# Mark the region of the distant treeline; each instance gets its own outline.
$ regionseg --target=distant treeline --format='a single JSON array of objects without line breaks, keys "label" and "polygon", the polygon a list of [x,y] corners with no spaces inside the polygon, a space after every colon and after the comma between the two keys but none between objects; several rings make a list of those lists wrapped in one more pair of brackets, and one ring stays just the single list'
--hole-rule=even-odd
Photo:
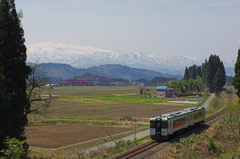
[{"label": "distant treeline", "polygon": [[232,78],[230,77],[226,77],[226,74],[225,69],[223,63],[217,55],[210,55],[209,59],[208,60],[206,59],[204,63],[203,62],[201,66],[198,66],[194,65],[190,67],[186,67],[183,80],[181,81],[172,81],[164,83],[164,85],[169,86],[175,88],[177,95],[183,94],[187,94],[205,92],[216,92],[216,94],[218,94],[226,83],[226,80],[230,85]]}]

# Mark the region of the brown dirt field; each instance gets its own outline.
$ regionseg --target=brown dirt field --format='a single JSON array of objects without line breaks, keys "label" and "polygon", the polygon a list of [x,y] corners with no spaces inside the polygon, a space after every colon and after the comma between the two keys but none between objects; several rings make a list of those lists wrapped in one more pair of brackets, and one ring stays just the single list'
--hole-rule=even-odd
[{"label": "brown dirt field", "polygon": [[40,126],[27,126],[25,131],[26,133],[27,139],[27,143],[31,146],[35,147],[48,148],[57,148],[66,146],[95,139],[102,137],[108,136],[107,131],[112,135],[117,134],[128,131],[130,131],[130,129],[124,128],[117,128],[95,127],[86,126],[74,125],[42,125]]},{"label": "brown dirt field", "polygon": [[[72,120],[74,124],[74,122],[84,120],[93,120],[91,121],[102,120],[118,121],[123,116],[129,116],[133,118],[141,118],[142,121],[148,121],[148,119],[154,116],[158,116],[165,113],[173,111],[177,111],[192,106],[190,105],[179,104],[174,104],[175,106],[169,103],[160,103],[146,105],[142,104],[131,104],[108,102],[101,102],[94,105],[85,101],[77,100],[79,101],[67,101],[53,100],[50,105],[49,109],[44,112],[44,116],[37,117],[43,120],[49,120],[53,121],[62,120],[69,120],[70,125]],[[60,124],[55,125],[27,126],[26,129],[27,142],[30,146],[34,147],[49,148],[57,148],[71,145],[99,138],[108,136],[107,132],[104,130],[108,130],[112,135],[121,133],[133,130],[129,128],[112,127],[112,128],[93,126],[69,125]],[[64,90],[64,94],[60,95],[69,95],[69,93],[76,93],[80,90]],[[84,92],[95,93],[99,93],[103,90],[100,89],[95,92],[97,90],[93,90],[89,89]],[[200,98],[184,98],[181,100],[203,100]],[[113,89],[114,90],[107,90],[112,93],[115,92],[120,92]],[[30,116],[31,121],[36,116]],[[80,95],[82,94],[71,94],[71,96]],[[176,100],[174,99],[168,99],[171,100]],[[59,90],[60,92],[63,90]]]},{"label": "brown dirt field", "polygon": [[[112,128],[92,126],[70,125],[59,124],[57,125],[51,125],[31,126],[27,126],[26,129],[27,143],[31,146],[35,147],[48,148],[57,148],[79,143],[95,139],[102,137],[108,136],[105,130],[107,130],[113,134],[117,134],[128,131],[131,131],[131,129],[125,128],[118,128],[116,127]],[[180,107],[152,105],[147,105],[121,104],[110,105],[92,106],[81,106],[74,102],[54,101],[52,104],[51,109],[47,110],[46,114],[59,114],[63,113],[66,118],[69,116],[76,116],[76,119],[83,115],[96,116],[106,116],[117,117],[126,116],[130,116],[134,118],[149,118],[153,116],[157,116],[164,113],[171,111],[176,111],[184,108],[185,107]]]},{"label": "brown dirt field", "polygon": [[139,117],[149,118],[153,116],[158,116],[158,115],[172,111],[177,111],[188,107],[191,105],[185,106],[180,106],[182,107],[177,106],[161,105],[155,104],[157,105],[149,105],[129,104],[118,104],[98,105],[80,105],[80,104],[76,102],[56,101],[52,101],[50,109],[46,111],[45,115],[50,114],[57,114],[59,115],[64,114],[64,116],[79,116],[83,115],[96,116],[94,115],[101,116],[106,116],[119,117],[124,116]]}]

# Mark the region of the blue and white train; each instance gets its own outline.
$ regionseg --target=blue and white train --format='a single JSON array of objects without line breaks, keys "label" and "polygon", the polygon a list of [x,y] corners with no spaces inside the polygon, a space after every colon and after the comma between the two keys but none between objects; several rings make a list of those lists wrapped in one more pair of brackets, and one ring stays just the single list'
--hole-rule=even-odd
[{"label": "blue and white train", "polygon": [[150,118],[150,135],[152,140],[163,141],[168,140],[171,135],[180,133],[191,127],[198,125],[199,125],[204,122],[205,118],[205,108],[203,107],[189,107],[191,108],[187,108],[180,111],[167,113],[156,117]]}]

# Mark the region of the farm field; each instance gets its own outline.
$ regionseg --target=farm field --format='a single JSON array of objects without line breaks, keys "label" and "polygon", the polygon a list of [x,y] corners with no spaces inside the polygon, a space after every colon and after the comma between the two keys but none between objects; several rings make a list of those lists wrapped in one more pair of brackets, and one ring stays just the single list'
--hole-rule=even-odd
[{"label": "farm field", "polygon": [[[42,111],[43,115],[38,115],[30,114],[28,118],[30,123],[26,128],[27,143],[32,147],[51,148],[57,148],[99,138],[108,136],[107,132],[111,132],[112,135],[124,132],[135,131],[134,128],[137,124],[137,130],[140,130],[148,128],[149,117],[160,115],[167,112],[176,111],[189,107],[196,106],[196,104],[169,103],[167,102],[172,100],[201,102],[204,98],[204,97],[197,98],[193,97],[169,98],[164,99],[139,96],[138,88],[130,86],[126,87],[114,86],[67,86],[65,87],[55,87],[51,92],[52,95],[59,95],[59,97],[53,99],[48,109]],[[120,121],[120,118],[132,119],[136,121]],[[149,87],[150,92],[155,92],[154,87]],[[43,92],[43,94],[47,94],[47,92]]]},{"label": "farm field", "polygon": [[57,148],[75,144],[86,141],[95,139],[96,137],[97,136],[102,137],[106,136],[106,132],[104,131],[109,131],[112,135],[122,133],[131,130],[127,128],[115,128],[93,127],[89,126],[73,125],[58,124],[56,125],[47,125],[29,126],[26,128],[27,134],[28,139],[27,140],[28,144],[34,147],[51,148]]}]

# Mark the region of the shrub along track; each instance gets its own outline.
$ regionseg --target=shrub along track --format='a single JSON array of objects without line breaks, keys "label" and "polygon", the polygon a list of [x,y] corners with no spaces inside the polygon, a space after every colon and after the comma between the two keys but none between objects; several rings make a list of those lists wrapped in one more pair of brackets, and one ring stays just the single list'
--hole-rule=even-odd
[{"label": "shrub along track", "polygon": [[[154,153],[149,151],[153,151],[152,149],[164,144],[166,142],[161,142],[151,141],[149,142],[148,142],[143,145],[137,147],[122,154],[113,158],[114,159],[120,159],[137,158],[145,158],[150,156],[148,155],[143,155],[141,154],[148,153],[152,154]],[[225,114],[226,110],[227,109],[223,108],[221,110],[214,114],[210,116],[205,119],[204,125],[208,124],[220,118],[221,116]],[[230,86],[230,88],[227,93],[228,93],[228,103],[233,103],[234,101],[234,97],[232,88]],[[158,151],[161,150],[167,146],[162,146],[162,148],[158,149]],[[189,132],[186,132],[181,135],[187,134]],[[173,137],[172,140],[173,140],[178,137]]]}]

